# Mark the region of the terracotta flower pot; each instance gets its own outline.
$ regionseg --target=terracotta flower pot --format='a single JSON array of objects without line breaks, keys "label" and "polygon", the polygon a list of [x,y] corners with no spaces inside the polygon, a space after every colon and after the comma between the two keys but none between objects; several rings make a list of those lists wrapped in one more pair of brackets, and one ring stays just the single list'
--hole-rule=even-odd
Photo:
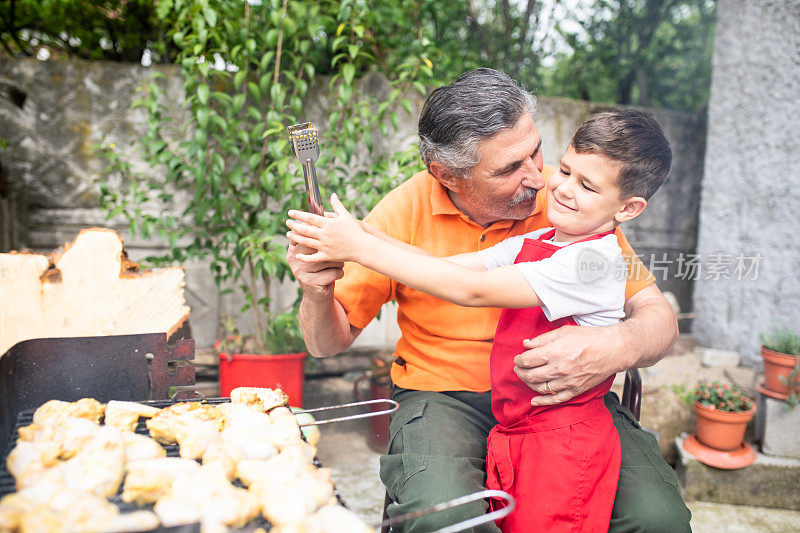
[{"label": "terracotta flower pot", "polygon": [[[770,391],[783,396],[787,396],[791,393],[790,388],[781,378],[787,379],[791,373],[795,366],[796,356],[785,354],[771,350],[762,346],[761,349],[761,354],[764,361],[764,370],[765,378],[764,387]],[[796,376],[795,383],[800,383],[800,376]]]},{"label": "terracotta flower pot", "polygon": [[755,412],[755,406],[751,401],[752,408],[747,411],[722,411],[694,401],[693,407],[697,416],[696,427],[696,439],[706,446],[719,450],[735,450],[743,443],[746,426],[753,417]]}]

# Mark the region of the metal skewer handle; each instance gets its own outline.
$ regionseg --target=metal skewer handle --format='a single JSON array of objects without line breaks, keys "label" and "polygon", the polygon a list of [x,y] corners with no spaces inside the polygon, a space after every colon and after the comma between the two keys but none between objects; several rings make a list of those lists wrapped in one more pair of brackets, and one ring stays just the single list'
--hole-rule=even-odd
[{"label": "metal skewer handle", "polygon": [[495,490],[483,490],[437,504],[428,508],[399,515],[381,522],[377,527],[382,528],[399,524],[417,518],[490,497],[502,498],[507,502],[506,506],[499,510],[466,520],[457,523],[435,531],[432,533],[454,533],[464,531],[473,527],[505,517],[515,509],[515,500],[511,495],[503,491]]},{"label": "metal skewer handle", "polygon": [[301,410],[296,411],[295,414],[312,413],[352,407],[356,407],[381,403],[384,403],[392,407],[379,411],[373,411],[352,415],[300,424],[301,427],[326,424],[335,422],[365,418],[388,414],[395,412],[399,406],[398,402],[388,399],[375,399],[358,402]]}]

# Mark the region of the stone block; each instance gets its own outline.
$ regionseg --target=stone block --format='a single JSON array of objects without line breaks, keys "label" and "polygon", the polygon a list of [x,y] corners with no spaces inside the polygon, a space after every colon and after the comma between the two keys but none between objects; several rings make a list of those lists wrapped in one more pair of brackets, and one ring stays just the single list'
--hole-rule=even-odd
[{"label": "stone block", "polygon": [[722,367],[731,368],[739,366],[741,358],[739,354],[733,351],[710,348],[697,348],[696,351],[700,354],[703,367]]},{"label": "stone block", "polygon": [[800,510],[800,460],[758,454],[755,462],[746,468],[734,470],[719,469],[705,465],[683,449],[682,445],[685,435],[674,439],[679,458],[676,469],[684,496],[688,499],[710,502]]},{"label": "stone block", "polygon": [[757,413],[760,420],[757,426],[761,437],[761,451],[765,454],[800,459],[800,406],[789,410],[785,402],[759,394]]},{"label": "stone block", "polygon": [[724,375],[731,383],[739,388],[747,395],[751,398],[756,398],[757,394],[757,385],[761,375],[752,369],[739,366],[741,367],[729,368],[724,369]]}]

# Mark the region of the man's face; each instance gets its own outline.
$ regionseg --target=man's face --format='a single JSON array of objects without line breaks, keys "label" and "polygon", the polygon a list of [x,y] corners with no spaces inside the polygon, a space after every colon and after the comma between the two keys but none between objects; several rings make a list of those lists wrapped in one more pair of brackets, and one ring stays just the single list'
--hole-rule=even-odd
[{"label": "man's face", "polygon": [[474,221],[485,227],[494,222],[505,219],[520,220],[529,217],[536,206],[536,191],[543,188],[545,184],[542,174],[543,162],[541,146],[541,137],[531,116],[526,111],[514,128],[502,131],[479,144],[480,162],[473,168],[471,177],[459,178],[455,187],[450,189],[450,196],[457,207]]}]

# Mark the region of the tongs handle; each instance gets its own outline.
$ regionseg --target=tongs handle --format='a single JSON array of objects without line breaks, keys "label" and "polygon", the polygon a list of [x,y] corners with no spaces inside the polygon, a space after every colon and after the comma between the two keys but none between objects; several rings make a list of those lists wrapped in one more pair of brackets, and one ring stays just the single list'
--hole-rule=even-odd
[{"label": "tongs handle", "polygon": [[302,166],[304,175],[308,203],[310,212],[320,216],[324,216],[324,210],[318,183],[314,161],[310,158],[302,162]]},{"label": "tongs handle", "polygon": [[503,498],[508,504],[501,509],[476,517],[468,519],[435,531],[432,533],[454,533],[464,531],[473,527],[505,517],[512,512],[515,507],[515,500],[511,495],[503,491],[495,490],[483,490],[437,504],[425,509],[402,514],[383,521],[377,527],[382,528],[395,525],[430,514],[466,504],[474,501],[491,497]]},{"label": "tongs handle", "polygon": [[357,402],[295,411],[295,414],[310,413],[353,407],[382,403],[386,403],[392,407],[379,411],[373,411],[352,415],[300,424],[301,427],[326,424],[335,422],[365,418],[388,414],[395,412],[399,407],[398,403],[389,399],[376,399]]}]

